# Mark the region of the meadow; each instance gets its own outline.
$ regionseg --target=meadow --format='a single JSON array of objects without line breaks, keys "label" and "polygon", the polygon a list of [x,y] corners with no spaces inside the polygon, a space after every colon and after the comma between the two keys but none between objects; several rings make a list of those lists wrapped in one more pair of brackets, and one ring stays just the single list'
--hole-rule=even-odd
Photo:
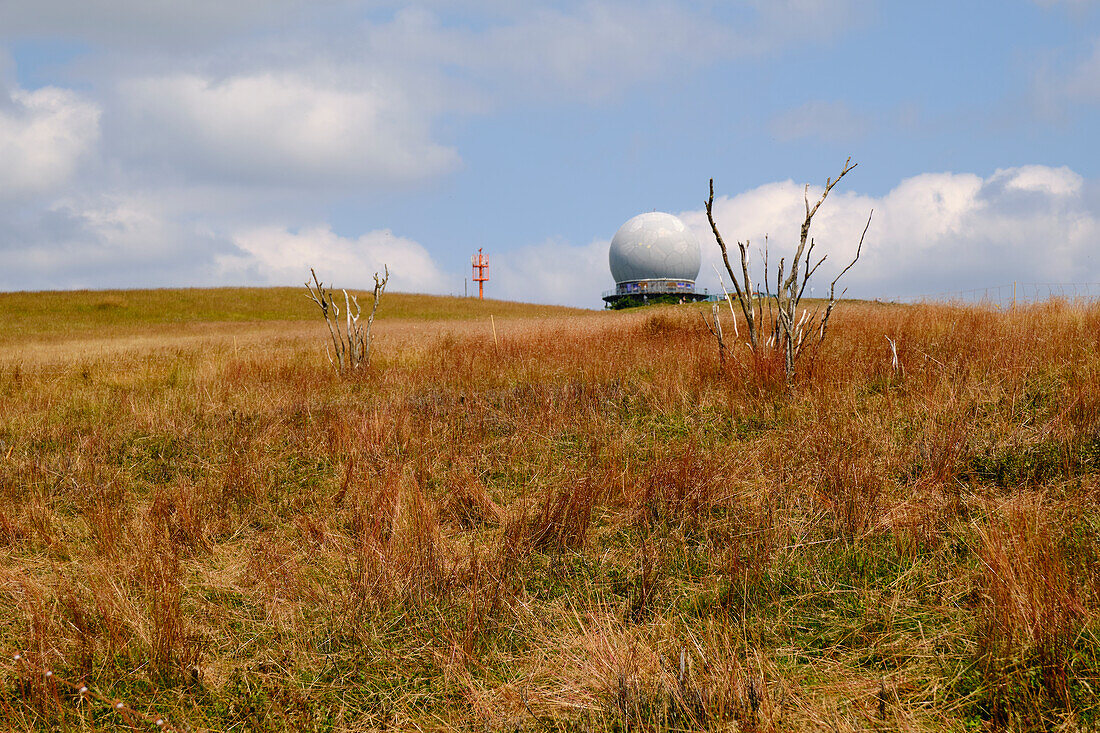
[{"label": "meadow", "polygon": [[843,303],[832,317],[829,340],[805,356],[794,389],[786,387],[780,360],[736,344],[724,367],[695,305],[603,312],[396,294],[383,297],[370,368],[344,377],[334,373],[324,354],[326,328],[302,289],[0,294],[0,730],[157,730],[264,731],[468,730],[473,731],[835,731],[1090,730],[1100,722],[1100,306],[1057,301],[1007,310],[962,305]]}]

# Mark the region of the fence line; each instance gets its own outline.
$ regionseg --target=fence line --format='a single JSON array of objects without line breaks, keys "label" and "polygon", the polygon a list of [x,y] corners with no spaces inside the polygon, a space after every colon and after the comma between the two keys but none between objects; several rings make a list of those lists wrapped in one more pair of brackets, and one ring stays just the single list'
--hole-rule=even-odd
[{"label": "fence line", "polygon": [[982,288],[926,294],[899,299],[903,302],[958,302],[1005,306],[1043,302],[1055,298],[1070,300],[1100,300],[1100,283],[1026,283],[1016,282]]}]

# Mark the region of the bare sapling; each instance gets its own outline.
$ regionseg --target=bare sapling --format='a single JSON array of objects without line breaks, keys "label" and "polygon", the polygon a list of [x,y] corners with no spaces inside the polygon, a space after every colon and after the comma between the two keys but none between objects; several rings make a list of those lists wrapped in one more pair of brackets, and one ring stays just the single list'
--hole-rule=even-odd
[{"label": "bare sapling", "polygon": [[[873,215],[872,209],[859,240],[854,258],[831,282],[826,302],[817,306],[812,313],[807,308],[799,309],[810,280],[827,258],[825,254],[814,263],[813,256],[816,240],[809,235],[813,219],[835,185],[856,166],[849,157],[837,178],[827,179],[824,189],[817,201],[811,207],[808,183],[804,190],[805,216],[801,225],[798,246],[788,266],[786,258],[781,258],[772,281],[768,263],[767,244],[763,253],[765,293],[758,293],[753,289],[749,263],[749,241],[737,241],[741,265],[739,275],[731,265],[727,246],[721,235],[713,215],[714,183],[711,178],[706,212],[727,273],[733,283],[735,294],[748,327],[748,345],[755,354],[766,348],[779,348],[783,349],[785,373],[788,385],[793,384],[798,360],[809,344],[820,344],[824,341],[832,311],[847,290],[836,291],[837,284],[859,259],[863,243]],[[763,339],[762,328],[765,318],[763,302],[766,298],[768,305],[769,336]],[[772,282],[776,290],[768,294]]]},{"label": "bare sapling", "polygon": [[340,318],[341,311],[333,291],[325,286],[317,277],[315,271],[311,268],[312,284],[308,279],[305,284],[309,297],[320,309],[330,333],[332,344],[332,352],[325,348],[330,361],[339,374],[364,367],[369,363],[372,340],[372,327],[381,298],[389,279],[388,267],[384,265],[384,276],[374,273],[373,303],[365,324],[361,323],[362,310],[356,296],[342,290],[345,303],[343,311],[343,325]]}]

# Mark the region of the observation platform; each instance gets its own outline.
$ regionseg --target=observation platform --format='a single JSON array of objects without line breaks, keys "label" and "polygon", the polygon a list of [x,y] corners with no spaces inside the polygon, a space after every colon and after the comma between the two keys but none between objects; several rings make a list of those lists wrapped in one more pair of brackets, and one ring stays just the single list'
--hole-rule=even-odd
[{"label": "observation platform", "polygon": [[706,290],[702,293],[696,292],[694,280],[676,279],[647,279],[619,282],[613,290],[606,291],[601,295],[608,308],[634,307],[651,303],[669,303],[703,301],[710,297]]}]

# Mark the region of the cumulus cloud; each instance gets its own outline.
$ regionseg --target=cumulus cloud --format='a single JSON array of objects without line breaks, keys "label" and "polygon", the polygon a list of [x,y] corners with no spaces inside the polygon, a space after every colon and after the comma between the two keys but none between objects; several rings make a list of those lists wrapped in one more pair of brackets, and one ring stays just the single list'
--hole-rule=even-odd
[{"label": "cumulus cloud", "polygon": [[133,120],[128,136],[131,153],[144,159],[163,160],[229,180],[264,181],[276,186],[290,184],[358,184],[373,185],[407,182],[444,173],[458,164],[457,152],[431,141],[427,123],[399,91],[379,84],[358,88],[343,88],[295,74],[260,74],[214,80],[190,74],[130,80],[121,84],[123,103]]},{"label": "cumulus cloud", "polygon": [[194,214],[195,196],[130,191],[63,197],[39,212],[18,209],[15,205],[0,208],[0,219],[8,224],[0,231],[0,290],[174,287],[234,285],[301,285],[312,266],[323,279],[346,288],[367,288],[373,283],[373,273],[389,266],[392,290],[437,293],[454,291],[461,278],[447,277],[420,243],[387,230],[374,230],[357,237],[340,237],[324,224],[292,229],[277,224],[244,224],[227,219],[213,224],[210,218]]},{"label": "cumulus cloud", "polygon": [[269,226],[246,230],[234,235],[233,240],[240,252],[218,257],[218,265],[226,281],[274,285],[297,285],[304,282],[312,266],[322,279],[344,289],[373,287],[373,274],[388,266],[391,275],[390,288],[399,291],[430,293],[443,293],[453,289],[454,280],[441,272],[426,249],[416,241],[395,235],[389,230],[372,231],[353,239],[336,235],[326,224],[291,231],[283,227]]},{"label": "cumulus cloud", "polygon": [[[852,296],[900,298],[1018,282],[1100,283],[1100,264],[1094,252],[1100,240],[1100,189],[1067,167],[1025,166],[998,170],[987,177],[964,173],[928,173],[905,179],[883,196],[869,196],[837,188],[818,214],[813,231],[821,253],[830,255],[816,283],[819,296],[836,271],[851,259],[870,208],[876,210],[862,258],[846,278]],[[298,285],[312,265],[324,279],[349,288],[369,288],[373,273],[389,265],[394,290],[434,293],[457,292],[463,274],[444,271],[421,243],[382,229],[351,237],[339,236],[326,224],[295,228],[270,224],[209,226],[196,222],[190,214],[149,194],[113,194],[61,200],[39,215],[20,217],[8,212],[9,225],[0,235],[0,289],[240,284]],[[522,301],[598,307],[601,292],[613,286],[608,269],[606,239],[579,245],[550,240],[526,245],[492,256],[492,295]],[[768,233],[773,262],[793,249],[803,212],[802,185],[785,180],[716,199],[716,216],[727,241],[750,239],[754,267],[759,273],[759,247]],[[704,212],[697,210],[679,214],[700,240],[704,256],[698,286],[718,290],[713,267],[722,268]]]},{"label": "cumulus cloud", "polygon": [[[861,260],[845,278],[853,294],[871,297],[907,297],[1019,282],[1100,283],[1100,261],[1095,254],[1100,238],[1100,201],[1089,195],[1087,183],[1071,169],[1035,165],[998,170],[988,178],[964,173],[928,173],[904,180],[884,196],[874,197],[835,189],[813,222],[820,253],[830,255],[817,282],[821,288],[852,258],[869,210],[875,211]],[[793,251],[804,210],[802,186],[788,180],[715,200],[716,218],[727,241],[751,239],[753,251],[769,235],[772,261]],[[711,266],[722,267],[703,211],[688,211],[681,215],[703,243],[704,261],[700,284],[718,285]],[[758,254],[753,261],[759,270]]]},{"label": "cumulus cloud", "polygon": [[202,226],[174,216],[155,198],[140,194],[105,194],[96,196],[65,198],[36,213],[19,216],[11,212],[0,212],[7,225],[0,234],[0,290],[70,289],[75,288],[132,288],[219,284],[214,263],[215,254],[233,249],[231,243]]},{"label": "cumulus cloud", "polygon": [[492,259],[493,298],[550,304],[595,307],[599,305],[602,291],[615,287],[608,266],[609,240],[595,240],[586,245],[575,245],[551,240],[517,248]]},{"label": "cumulus cloud", "polygon": [[131,0],[42,0],[32,3],[0,3],[0,38],[73,38],[87,44],[78,67],[69,69],[104,99],[105,157],[121,161],[120,172],[155,170],[161,180],[246,183],[274,188],[305,185],[387,187],[426,181],[453,171],[460,163],[459,152],[436,134],[437,122],[518,99],[597,101],[732,58],[764,54],[794,42],[832,34],[847,24],[866,0],[742,0],[735,4],[611,0],[511,3],[500,0],[427,0],[412,7],[394,0],[243,0],[229,3],[204,0],[180,4]]},{"label": "cumulus cloud", "polygon": [[44,193],[60,187],[70,180],[81,161],[93,152],[99,140],[100,106],[71,91],[54,87],[46,87],[31,91],[16,89],[9,93],[0,88],[0,198]]}]

